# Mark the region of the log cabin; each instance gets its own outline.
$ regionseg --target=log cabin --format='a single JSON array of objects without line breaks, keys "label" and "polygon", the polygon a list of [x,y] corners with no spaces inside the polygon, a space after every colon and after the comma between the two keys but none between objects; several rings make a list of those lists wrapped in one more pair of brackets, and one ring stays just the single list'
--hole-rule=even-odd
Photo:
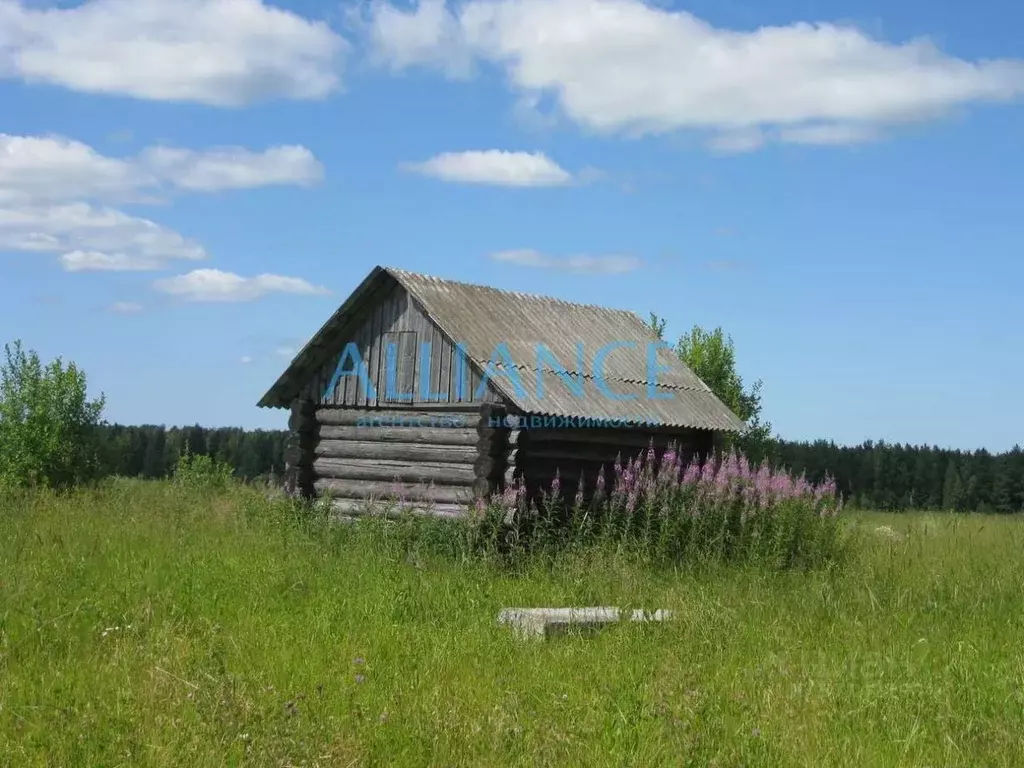
[{"label": "log cabin", "polygon": [[611,472],[617,458],[626,461],[652,446],[659,454],[670,444],[692,457],[712,453],[725,433],[741,431],[745,426],[644,322],[632,312],[452,281],[387,267],[375,267],[305,346],[258,403],[262,407],[290,409],[286,481],[291,492],[309,499],[328,493],[338,509],[356,511],[373,499],[396,499],[434,515],[459,516],[475,501],[520,481],[530,499],[538,499],[558,473],[562,494],[573,496],[582,481],[585,492],[594,486],[599,471]]}]

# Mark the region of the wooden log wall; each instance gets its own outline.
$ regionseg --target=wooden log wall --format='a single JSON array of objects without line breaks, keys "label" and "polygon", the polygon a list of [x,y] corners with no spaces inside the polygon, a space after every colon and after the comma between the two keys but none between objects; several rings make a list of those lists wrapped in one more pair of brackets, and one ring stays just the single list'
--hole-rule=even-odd
[{"label": "wooden log wall", "polygon": [[501,489],[509,472],[509,430],[494,426],[493,406],[482,404],[446,404],[432,408],[421,404],[414,408],[378,410],[322,406],[314,410],[315,436],[310,452],[314,491],[319,495],[330,494],[351,514],[366,506],[366,500],[397,501],[436,510],[440,515],[464,514],[475,500]]},{"label": "wooden log wall", "polygon": [[384,410],[321,406],[304,402],[293,409],[293,443],[302,447],[301,459],[289,464],[297,486],[309,495],[330,494],[344,515],[354,515],[369,508],[367,502],[396,501],[427,513],[442,516],[463,516],[475,500],[497,493],[516,480],[524,482],[529,500],[539,501],[558,471],[564,500],[570,503],[582,478],[585,498],[592,494],[602,467],[610,490],[618,456],[624,463],[644,452],[653,443],[658,460],[671,443],[688,459],[702,457],[714,449],[714,433],[702,430],[633,430],[614,428],[540,428],[505,422],[506,407],[495,403],[426,405],[420,403],[413,408]]},{"label": "wooden log wall", "polygon": [[285,481],[286,491],[291,495],[309,498],[314,494],[314,484],[313,455],[316,439],[317,424],[315,418],[316,405],[309,400],[298,400],[293,403],[288,423],[289,435],[285,452]]}]

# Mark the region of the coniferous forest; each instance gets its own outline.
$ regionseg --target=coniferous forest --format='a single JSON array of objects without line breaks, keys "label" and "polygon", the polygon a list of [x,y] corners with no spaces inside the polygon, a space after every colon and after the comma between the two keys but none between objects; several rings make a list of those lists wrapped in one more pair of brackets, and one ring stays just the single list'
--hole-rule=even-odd
[{"label": "coniferous forest", "polygon": [[[913,509],[1008,513],[1024,511],[1024,452],[1019,446],[1001,455],[982,450],[972,452],[870,441],[858,446],[840,446],[828,441],[802,442],[771,440],[764,448],[770,462],[818,482],[828,474],[835,478],[838,488],[850,504],[858,508],[896,511]],[[285,431],[225,428],[104,425],[103,454],[105,473],[132,477],[159,478],[168,476],[186,445],[192,454],[212,456],[234,467],[237,476],[251,481],[272,480],[281,475],[284,467]]]}]

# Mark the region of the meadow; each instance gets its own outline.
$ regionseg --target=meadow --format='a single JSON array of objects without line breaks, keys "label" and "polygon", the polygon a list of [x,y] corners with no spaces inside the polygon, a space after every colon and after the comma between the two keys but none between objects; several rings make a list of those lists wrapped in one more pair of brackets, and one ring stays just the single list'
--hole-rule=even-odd
[{"label": "meadow", "polygon": [[[777,571],[761,565],[652,566],[634,554],[596,545],[517,564],[443,554],[426,529],[377,522],[332,526],[250,486],[213,491],[161,481],[113,480],[68,494],[16,493],[0,498],[0,763],[13,766],[427,765],[958,766],[1024,766],[1024,524],[1016,517],[949,514],[841,514],[852,556],[831,567]],[[494,621],[503,606],[602,605],[672,609],[677,619],[663,626],[622,625],[593,635],[524,643]]]}]

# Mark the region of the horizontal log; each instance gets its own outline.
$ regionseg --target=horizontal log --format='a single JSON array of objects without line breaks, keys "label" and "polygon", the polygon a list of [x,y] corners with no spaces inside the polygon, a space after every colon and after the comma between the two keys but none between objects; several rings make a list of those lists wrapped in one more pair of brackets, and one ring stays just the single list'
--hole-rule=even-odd
[{"label": "horizontal log", "polygon": [[391,460],[318,458],[314,463],[313,470],[318,478],[329,478],[423,483],[432,482],[442,485],[454,485],[471,486],[478,476],[473,465],[452,463],[439,464],[433,463],[409,463]]},{"label": "horizontal log", "polygon": [[480,421],[478,406],[460,410],[450,406],[445,410],[437,410],[423,409],[419,406],[414,410],[381,410],[350,408],[318,408],[315,414],[316,421],[323,425],[342,426],[358,426],[364,424],[371,424],[375,426],[416,426],[440,428],[475,428]]},{"label": "horizontal log", "polygon": [[341,518],[355,518],[380,515],[396,516],[400,514],[408,514],[454,520],[463,519],[468,516],[469,506],[465,504],[455,503],[441,503],[406,505],[398,506],[351,499],[333,499],[331,505],[334,512]]},{"label": "horizontal log", "polygon": [[480,439],[475,429],[471,428],[392,427],[360,426],[342,426],[322,425],[319,430],[319,439],[391,442],[420,444],[476,446]]},{"label": "horizontal log", "polygon": [[473,429],[439,429],[404,427],[374,427],[322,426],[319,430],[319,441],[354,441],[362,443],[377,442],[388,444],[406,444],[442,448],[449,446],[474,448],[480,455],[505,455],[509,449],[507,442],[501,438],[479,437]]},{"label": "horizontal log", "polygon": [[314,455],[330,458],[386,459],[411,462],[441,462],[473,464],[479,456],[476,446],[441,446],[400,443],[387,443],[368,441],[331,440],[320,440],[314,450]]},{"label": "horizontal log", "polygon": [[333,496],[351,499],[401,499],[416,502],[457,503],[468,503],[473,500],[473,489],[456,486],[432,486],[424,484],[383,482],[364,480],[351,480],[324,478],[315,481],[314,487],[318,494],[329,493]]}]

